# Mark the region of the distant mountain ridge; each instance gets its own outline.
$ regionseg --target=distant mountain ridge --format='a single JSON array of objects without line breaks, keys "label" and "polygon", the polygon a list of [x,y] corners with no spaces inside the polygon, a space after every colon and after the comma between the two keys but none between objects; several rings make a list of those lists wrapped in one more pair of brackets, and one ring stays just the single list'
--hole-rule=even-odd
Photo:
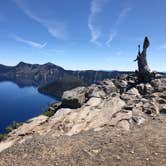
[{"label": "distant mountain ridge", "polygon": [[108,71],[104,71],[86,70],[78,71],[66,70],[63,68],[52,63],[47,63],[42,65],[36,64],[29,64],[24,62],[20,62],[18,65],[14,66],[10,66],[0,65],[0,80],[7,80],[15,82],[20,86],[40,86],[48,84],[61,79],[67,76],[73,76],[78,79],[82,81],[88,85],[92,83],[95,83],[107,78],[116,78],[118,75],[126,73],[127,74],[131,72]]}]

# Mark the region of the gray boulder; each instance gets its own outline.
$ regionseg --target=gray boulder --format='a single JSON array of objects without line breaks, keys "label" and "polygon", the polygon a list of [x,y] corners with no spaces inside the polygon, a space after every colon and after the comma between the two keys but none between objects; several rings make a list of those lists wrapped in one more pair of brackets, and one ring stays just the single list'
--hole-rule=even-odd
[{"label": "gray boulder", "polygon": [[101,85],[97,85],[93,84],[88,88],[87,94],[86,92],[86,96],[88,99],[92,97],[101,98],[105,98],[106,96],[106,92],[105,94],[103,87]]},{"label": "gray boulder", "polygon": [[143,106],[143,112],[147,113],[148,114],[152,114],[156,115],[159,114],[159,107],[157,102],[155,101],[150,101],[146,102]]},{"label": "gray boulder", "polygon": [[74,109],[79,108],[85,103],[86,99],[85,95],[87,91],[87,88],[85,87],[80,87],[76,88],[72,90],[66,91],[63,93],[62,100],[62,108],[69,108]]},{"label": "gray boulder", "polygon": [[113,80],[107,79],[106,79],[102,81],[101,84],[103,89],[106,94],[110,94],[110,93],[118,91],[117,90],[117,89],[115,85],[112,81]]},{"label": "gray boulder", "polygon": [[113,81],[115,82],[114,83],[117,88],[121,94],[122,93],[123,93],[127,90],[128,86],[128,82],[125,80],[117,79]]},{"label": "gray boulder", "polygon": [[151,81],[151,85],[154,87],[155,91],[157,91],[161,92],[166,91],[166,78],[162,78],[158,79],[155,79]]},{"label": "gray boulder", "polygon": [[126,101],[132,101],[133,103],[133,100],[138,99],[142,96],[140,95],[139,91],[135,88],[131,88],[131,89],[121,95],[121,98]]},{"label": "gray boulder", "polygon": [[147,83],[146,84],[141,83],[140,85],[139,83],[136,87],[141,95],[147,95],[153,93],[154,89],[151,84]]}]

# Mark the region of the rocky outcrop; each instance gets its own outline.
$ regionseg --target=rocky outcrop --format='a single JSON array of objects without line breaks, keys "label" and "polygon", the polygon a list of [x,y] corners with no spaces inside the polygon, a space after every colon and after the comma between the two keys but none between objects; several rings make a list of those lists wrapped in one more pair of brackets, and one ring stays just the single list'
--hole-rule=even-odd
[{"label": "rocky outcrop", "polygon": [[[57,112],[50,120],[48,124],[50,128],[49,130],[53,131],[58,129],[58,133],[53,133],[57,136],[64,135],[71,135],[76,134],[82,131],[86,131],[92,129],[98,130],[105,126],[109,124],[112,125],[111,123],[111,119],[115,114],[116,113],[120,111],[125,104],[125,102],[120,99],[118,95],[114,97],[108,98],[107,100],[103,100],[99,98],[92,98],[85,104],[80,108],[79,109],[75,109],[63,108],[57,111]],[[126,113],[126,117],[127,119],[127,115]]]},{"label": "rocky outcrop", "polygon": [[86,92],[86,88],[84,87],[79,87],[70,91],[66,91],[63,93],[62,100],[62,107],[70,108],[72,109],[82,107],[80,106],[84,104],[86,100],[85,96]]},{"label": "rocky outcrop", "polygon": [[79,87],[72,90],[64,92],[62,99],[62,103],[58,103],[58,108],[56,104],[51,106],[50,110],[56,112],[53,116],[49,118],[44,116],[40,116],[29,121],[10,133],[9,134],[5,141],[0,143],[0,147],[1,151],[10,146],[16,142],[21,143],[34,136],[35,134],[40,135],[50,135],[54,137],[58,137],[63,135],[67,135],[69,136],[77,134],[84,131],[92,130],[97,131],[101,130],[105,128],[105,126],[109,126],[123,129],[123,130],[127,131],[131,129],[136,126],[142,125],[151,117],[155,118],[161,113],[166,113],[166,78],[161,76],[160,78],[155,79],[148,83],[142,84],[144,83],[139,84],[134,76],[130,75],[128,76],[120,77],[116,80],[111,80],[107,79],[97,84],[93,84],[88,87]]}]

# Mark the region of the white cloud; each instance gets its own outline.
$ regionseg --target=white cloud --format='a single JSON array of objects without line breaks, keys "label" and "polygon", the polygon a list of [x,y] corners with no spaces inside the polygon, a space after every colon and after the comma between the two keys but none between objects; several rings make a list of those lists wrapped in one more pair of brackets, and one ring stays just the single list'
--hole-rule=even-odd
[{"label": "white cloud", "polygon": [[118,28],[121,24],[122,23],[124,18],[131,10],[131,8],[124,8],[120,13],[116,21],[114,27],[113,25],[114,29],[113,27],[114,30],[112,31],[111,32],[109,36],[109,39],[105,42],[107,43],[105,43],[107,47],[110,47],[111,45],[111,43],[117,35],[118,33],[117,34]]},{"label": "white cloud", "polygon": [[98,29],[94,23],[98,14],[102,12],[103,8],[103,7],[108,0],[93,0],[91,1],[90,12],[88,20],[88,25],[91,35],[91,42],[99,46],[101,46],[101,43],[97,40],[99,39],[101,35],[101,31]]},{"label": "white cloud", "polygon": [[29,9],[27,5],[26,6],[23,0],[13,0],[16,4],[28,17],[37,22],[47,29],[47,30],[51,36],[59,39],[66,39],[67,32],[66,31],[66,26],[64,22],[57,21],[54,19],[55,20],[45,19],[40,17],[35,14],[34,13],[34,12]]},{"label": "white cloud", "polygon": [[123,19],[132,9],[128,7],[129,8],[124,8],[121,12],[116,22],[116,26],[120,25],[122,23]]},{"label": "white cloud", "polygon": [[44,44],[39,43],[29,40],[23,39],[22,37],[15,35],[11,35],[12,38],[18,42],[24,43],[32,47],[36,48],[40,48],[40,49],[45,47],[47,44],[48,43],[42,43]]},{"label": "white cloud", "polygon": [[159,49],[166,49],[166,43],[162,44],[162,45],[157,48]]},{"label": "white cloud", "polygon": [[105,44],[106,44],[107,47],[110,47],[111,43],[115,37],[116,37],[117,33],[115,30],[114,32],[110,33],[109,39],[107,40]]}]

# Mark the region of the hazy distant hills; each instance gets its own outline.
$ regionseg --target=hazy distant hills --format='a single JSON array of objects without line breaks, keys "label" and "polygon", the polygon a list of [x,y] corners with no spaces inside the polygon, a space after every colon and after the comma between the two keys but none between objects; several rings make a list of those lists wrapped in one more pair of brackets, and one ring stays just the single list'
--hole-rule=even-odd
[{"label": "hazy distant hills", "polygon": [[102,80],[106,78],[114,78],[120,74],[124,73],[128,73],[129,72],[110,71],[111,72],[105,71],[96,71],[92,70],[78,71],[66,70],[61,67],[51,63],[47,63],[42,65],[36,64],[30,64],[22,62],[21,61],[18,65],[14,66],[10,66],[0,65],[0,80],[7,80],[15,82],[20,86],[39,86],[51,83],[55,81],[60,80],[65,77],[67,76],[71,76],[76,78],[82,81],[83,83],[88,84],[95,83]]}]

